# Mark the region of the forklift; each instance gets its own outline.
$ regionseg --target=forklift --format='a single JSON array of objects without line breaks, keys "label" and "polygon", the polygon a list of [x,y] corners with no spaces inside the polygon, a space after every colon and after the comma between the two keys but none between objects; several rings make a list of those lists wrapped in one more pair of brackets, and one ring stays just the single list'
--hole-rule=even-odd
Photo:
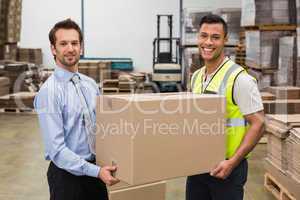
[{"label": "forklift", "polygon": [[[181,83],[182,79],[182,70],[181,61],[182,63],[181,57],[180,38],[174,37],[172,33],[173,29],[173,15],[157,15],[157,36],[153,42],[153,67],[152,82],[156,84],[158,89],[160,90],[156,92],[178,92],[182,91]],[[160,26],[162,18],[167,18],[168,28],[168,37],[161,37],[161,31]]]}]

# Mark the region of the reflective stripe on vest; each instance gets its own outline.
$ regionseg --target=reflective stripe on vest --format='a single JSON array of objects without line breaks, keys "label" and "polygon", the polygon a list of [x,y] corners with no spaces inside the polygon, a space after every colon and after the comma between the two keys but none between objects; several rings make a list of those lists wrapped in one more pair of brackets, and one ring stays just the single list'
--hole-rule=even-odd
[{"label": "reflective stripe on vest", "polygon": [[247,126],[248,124],[248,123],[245,119],[237,118],[229,118],[228,120],[227,118],[226,125],[228,127],[236,127]]}]

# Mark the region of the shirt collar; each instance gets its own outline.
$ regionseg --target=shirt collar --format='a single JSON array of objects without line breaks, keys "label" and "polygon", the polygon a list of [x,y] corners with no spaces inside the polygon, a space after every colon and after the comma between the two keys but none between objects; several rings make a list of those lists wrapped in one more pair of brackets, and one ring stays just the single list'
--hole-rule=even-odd
[{"label": "shirt collar", "polygon": [[220,67],[224,65],[224,63],[228,61],[229,59],[230,58],[226,56],[222,62],[215,70],[215,71],[207,75],[209,77],[213,76],[218,70]]},{"label": "shirt collar", "polygon": [[79,79],[82,79],[82,75],[81,77],[80,73],[76,72],[74,73],[62,68],[62,67],[57,66],[55,69],[54,73],[55,77],[64,82],[66,82],[70,81],[72,77],[76,74],[81,78]]}]

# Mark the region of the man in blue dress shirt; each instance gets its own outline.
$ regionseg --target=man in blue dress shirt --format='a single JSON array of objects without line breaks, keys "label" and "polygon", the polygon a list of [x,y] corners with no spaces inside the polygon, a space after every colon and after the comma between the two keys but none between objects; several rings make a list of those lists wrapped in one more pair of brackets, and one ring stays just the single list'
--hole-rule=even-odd
[{"label": "man in blue dress shirt", "polygon": [[[51,45],[51,50],[57,65],[54,72],[43,85],[35,98],[34,105],[37,112],[45,146],[45,156],[46,160],[51,160],[47,174],[51,200],[85,200],[87,199],[108,200],[106,185],[113,185],[119,181],[110,174],[117,169],[113,166],[106,166],[100,167],[95,164],[95,156],[89,138],[91,129],[87,128],[87,115],[92,124],[96,122],[95,117],[96,98],[100,93],[97,85],[94,80],[82,74],[78,73],[78,63],[82,49],[83,37],[79,26],[70,19],[56,23],[49,33],[49,38]],[[75,87],[74,76],[80,81],[80,87]],[[88,110],[86,116],[83,112]]]}]

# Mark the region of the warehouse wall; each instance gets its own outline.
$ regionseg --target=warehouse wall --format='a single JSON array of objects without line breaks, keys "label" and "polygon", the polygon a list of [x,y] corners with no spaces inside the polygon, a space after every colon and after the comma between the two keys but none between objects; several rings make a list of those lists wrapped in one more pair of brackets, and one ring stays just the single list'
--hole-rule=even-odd
[{"label": "warehouse wall", "polygon": [[210,8],[214,9],[221,8],[237,8],[241,7],[241,0],[228,0],[224,1],[220,0],[183,0],[183,7],[186,8]]},{"label": "warehouse wall", "polygon": [[[179,20],[179,1],[175,0],[154,0],[150,1],[146,0],[87,0],[85,4],[85,56],[90,57],[129,57],[134,59],[134,66],[137,71],[152,71],[152,43],[153,39],[156,35],[156,14],[174,14],[174,36],[178,36]],[[49,47],[48,36],[48,32],[55,22],[70,17],[80,24],[81,22],[81,0],[48,0],[44,1],[36,0],[23,0],[22,26],[20,47],[43,48],[44,64],[47,66],[53,66],[54,62]],[[203,8],[214,8],[222,2],[221,0],[184,0],[184,7]],[[240,7],[240,0],[229,0],[223,7]]]},{"label": "warehouse wall", "polygon": [[80,15],[81,11],[81,0],[42,0],[44,1],[36,0],[23,0],[22,17],[21,39],[20,44],[21,47],[36,48],[42,48],[43,52],[43,60],[45,65],[49,66],[53,66],[54,64],[53,58],[51,53],[50,48],[48,37],[48,33],[53,24],[60,20],[70,17],[76,21],[76,22],[80,23],[81,19]]}]

